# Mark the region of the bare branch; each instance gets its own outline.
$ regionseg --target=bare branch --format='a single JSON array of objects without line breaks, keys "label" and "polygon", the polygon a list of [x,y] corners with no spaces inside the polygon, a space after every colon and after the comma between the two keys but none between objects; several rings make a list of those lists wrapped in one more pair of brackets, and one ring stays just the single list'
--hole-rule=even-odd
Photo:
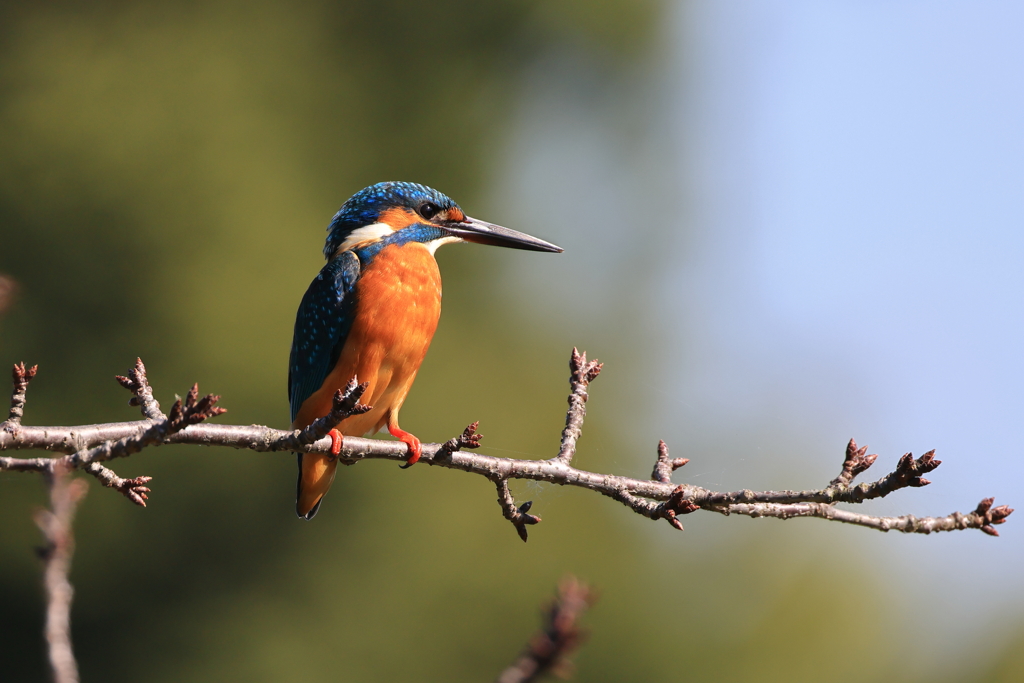
[{"label": "bare branch", "polygon": [[525,543],[528,539],[527,525],[535,525],[542,521],[540,517],[528,514],[532,506],[532,501],[528,501],[517,507],[508,486],[507,479],[500,479],[495,482],[499,498],[498,502],[502,509],[503,516],[514,525],[520,537]]},{"label": "bare branch", "polygon": [[[677,485],[670,481],[672,471],[685,464],[686,459],[670,459],[666,445],[659,443],[656,465],[649,480],[591,472],[571,466],[585,413],[586,389],[602,367],[573,351],[570,401],[559,455],[548,460],[518,460],[465,452],[480,445],[475,423],[458,437],[443,444],[423,444],[422,463],[475,473],[495,483],[503,513],[525,540],[527,526],[540,520],[528,514],[529,504],[516,507],[506,484],[510,479],[526,479],[590,489],[612,498],[650,519],[664,519],[678,529],[683,528],[677,517],[697,510],[754,517],[814,517],[882,530],[923,533],[974,528],[995,536],[995,525],[1003,523],[1012,511],[1007,505],[993,507],[990,500],[969,513],[953,513],[944,517],[875,517],[836,508],[837,503],[855,504],[930,483],[924,476],[939,466],[932,450],[917,459],[905,454],[892,472],[873,482],[853,485],[853,479],[871,466],[877,458],[851,440],[840,475],[825,488],[802,491],[750,491],[718,492],[687,484]],[[300,432],[273,429],[265,426],[215,425],[203,421],[221,412],[213,395],[200,400],[195,386],[184,404],[176,404],[169,417],[128,422],[68,427],[35,427],[21,425],[14,431],[0,429],[0,450],[37,449],[69,454],[62,458],[0,457],[0,470],[50,472],[55,462],[86,471],[138,503],[131,491],[144,500],[146,478],[123,480],[98,463],[136,453],[147,446],[171,443],[222,446],[261,452],[290,451],[330,453],[331,438],[320,437],[347,415],[365,408],[357,403],[363,393],[354,382],[336,396],[333,410],[324,422]],[[339,458],[346,463],[369,459],[407,460],[407,447],[399,442],[346,437]],[[136,397],[150,390],[142,374],[128,380]]]},{"label": "bare branch", "polygon": [[[144,363],[139,359],[127,377],[117,376],[117,380],[134,394],[132,404],[141,406],[143,414],[160,416],[155,419],[123,424],[133,425],[133,430],[118,438],[106,438],[95,445],[83,442],[81,435],[68,432],[65,442],[80,448],[62,458],[42,458],[24,459],[0,458],[0,470],[31,471],[53,474],[59,469],[63,471],[81,469],[95,477],[105,486],[116,489],[137,506],[145,507],[151,490],[145,486],[153,479],[147,476],[125,479],[99,463],[134,454],[149,446],[159,445],[184,429],[227,411],[216,405],[220,397],[211,394],[198,398],[198,385],[194,385],[184,399],[177,399],[168,416],[163,415],[148,383]],[[35,367],[26,372],[22,365],[14,368],[15,397],[21,397],[20,407],[24,406],[25,387],[35,372]],[[15,440],[15,447],[24,447],[20,425],[16,425],[17,429],[7,432]],[[98,433],[113,425],[99,426]]]},{"label": "bare branch", "polygon": [[571,374],[570,378],[571,392],[568,399],[569,407],[566,417],[566,425],[562,433],[560,451],[554,460],[566,465],[570,464],[576,452],[576,444],[582,432],[582,426],[586,413],[586,403],[589,397],[587,391],[588,386],[600,373],[604,365],[596,361],[587,362],[586,353],[580,354],[575,347],[571,355],[570,364]]},{"label": "bare branch", "polygon": [[577,626],[578,619],[596,600],[592,590],[573,576],[567,576],[559,585],[558,593],[545,610],[543,628],[533,636],[518,659],[498,676],[497,683],[529,683],[550,672],[562,678],[568,678],[572,670],[572,664],[568,658],[586,639],[587,634]]},{"label": "bare branch", "polygon": [[38,366],[34,366],[26,369],[25,363],[20,363],[13,366],[12,375],[13,388],[8,419],[0,425],[2,431],[11,434],[16,433],[20,426],[26,402],[26,393],[29,384],[36,374]]},{"label": "bare branch", "polygon": [[139,406],[144,416],[151,420],[161,420],[165,417],[161,411],[160,405],[154,396],[148,378],[145,366],[140,358],[137,358],[135,366],[129,372],[127,377],[118,375],[114,378],[125,388],[133,393],[134,397],[129,401],[129,405]]},{"label": "bare branch", "polygon": [[325,437],[343,420],[350,416],[362,414],[373,408],[367,405],[358,403],[368,387],[368,383],[359,384],[357,378],[353,377],[344,390],[338,390],[333,397],[332,410],[326,416],[319,418],[302,430],[296,430],[275,442],[274,450],[283,450],[299,451]]},{"label": "bare branch", "polygon": [[[123,385],[134,390],[145,414],[158,414],[162,416],[141,433],[113,441],[106,441],[91,449],[79,451],[61,459],[62,466],[71,469],[81,468],[98,479],[103,485],[118,490],[132,502],[145,508],[151,490],[145,486],[153,477],[143,476],[132,479],[122,479],[111,470],[99,464],[100,462],[137,453],[149,446],[160,445],[170,436],[179,432],[189,426],[201,423],[208,418],[223,414],[226,410],[216,405],[220,397],[210,394],[198,399],[198,385],[194,384],[184,400],[177,398],[168,416],[163,416],[146,380],[144,367],[140,359],[133,373],[134,386],[130,388],[124,380]],[[119,381],[127,379],[119,376]]]},{"label": "bare branch", "polygon": [[480,441],[484,436],[475,432],[480,422],[472,422],[459,436],[455,437],[444,443],[439,447],[434,457],[439,461],[451,457],[452,454],[461,450],[464,448],[475,449],[480,447]]},{"label": "bare branch", "polygon": [[615,491],[608,495],[622,503],[637,513],[654,520],[665,519],[671,526],[681,531],[685,529],[677,518],[677,514],[688,514],[696,511],[701,508],[686,496],[690,490],[686,487],[681,485],[675,488],[667,500],[659,504],[649,500],[635,496],[625,490]]},{"label": "bare branch", "polygon": [[846,457],[844,462],[842,471],[839,476],[832,480],[829,486],[846,486],[851,485],[856,476],[868,469],[877,459],[877,455],[866,455],[867,450],[867,446],[858,448],[856,441],[851,438],[847,446]]},{"label": "bare branch", "polygon": [[918,518],[912,515],[893,517],[877,517],[861,514],[819,503],[774,504],[768,503],[740,504],[729,506],[728,510],[718,510],[727,514],[733,513],[756,517],[773,517],[784,519],[799,517],[815,517],[863,526],[883,531],[893,530],[908,533],[929,534],[935,532],[961,530],[975,528],[995,537],[999,535],[992,525],[1002,524],[1014,510],[1005,505],[992,508],[992,497],[981,501],[975,511],[967,514],[956,512],[944,517],[930,517]]},{"label": "bare branch", "polygon": [[658,445],[657,456],[657,460],[651,475],[652,480],[665,483],[671,483],[671,475],[675,470],[684,466],[690,461],[685,458],[670,459],[668,447],[664,441],[660,440]]},{"label": "bare branch", "polygon": [[87,483],[82,479],[70,480],[64,468],[58,466],[49,474],[51,509],[38,511],[34,519],[44,535],[46,545],[38,551],[45,564],[44,581],[48,601],[45,630],[51,666],[55,683],[75,683],[79,680],[77,666],[73,652],[70,631],[70,611],[73,594],[73,588],[68,579],[74,544],[72,532],[72,523],[77,506],[87,491]]},{"label": "bare branch", "polygon": [[142,476],[130,479],[121,478],[112,470],[96,462],[92,462],[82,469],[97,478],[105,487],[116,489],[132,502],[142,507],[147,507],[146,501],[151,490],[144,485],[153,480],[148,476]]}]

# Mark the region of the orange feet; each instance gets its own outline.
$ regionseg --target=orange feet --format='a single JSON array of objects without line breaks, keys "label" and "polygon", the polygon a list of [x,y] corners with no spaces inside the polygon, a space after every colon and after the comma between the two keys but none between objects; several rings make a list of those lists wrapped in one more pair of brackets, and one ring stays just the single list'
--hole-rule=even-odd
[{"label": "orange feet", "polygon": [[389,425],[388,429],[390,434],[407,445],[409,450],[409,457],[405,465],[401,466],[402,470],[415,464],[420,459],[422,450],[420,440],[415,436],[410,433],[406,432],[396,425]]},{"label": "orange feet", "polygon": [[337,429],[333,429],[328,433],[332,441],[331,452],[332,459],[337,458],[342,449],[343,443],[343,436]]}]

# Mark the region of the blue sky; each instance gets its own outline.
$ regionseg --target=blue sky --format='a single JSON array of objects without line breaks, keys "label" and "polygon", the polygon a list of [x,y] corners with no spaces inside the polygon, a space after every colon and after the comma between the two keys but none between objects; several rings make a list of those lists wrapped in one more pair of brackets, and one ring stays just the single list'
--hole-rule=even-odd
[{"label": "blue sky", "polygon": [[[598,356],[607,355],[618,323],[604,318],[601,303],[615,297],[644,312],[636,324],[637,348],[658,355],[630,399],[655,405],[639,427],[692,459],[684,478],[711,487],[815,487],[835,475],[848,437],[871,445],[881,476],[903,452],[936,449],[944,462],[926,489],[904,491],[873,505],[875,514],[941,515],[972,509],[983,496],[1024,508],[1024,462],[1017,442],[1024,411],[1024,100],[1024,5],[1001,2],[829,2],[704,0],[677,4],[647,67],[612,73],[575,51],[540,58],[509,142],[509,164],[497,177],[496,214],[567,247],[562,269],[549,273],[520,263],[507,285],[522,293]],[[920,539],[833,529],[831,540],[857,549],[874,568],[876,578],[922,604],[908,618],[914,628],[970,629],[971,624],[1018,623],[1024,598],[1020,520],[1011,520],[998,540],[973,532]],[[651,263],[651,273],[616,267],[638,257]],[[579,302],[570,321],[564,314],[564,300]]]},{"label": "blue sky", "polygon": [[[673,48],[679,67],[673,118],[682,128],[678,150],[680,175],[694,206],[693,262],[665,274],[661,295],[685,326],[694,359],[679,368],[680,396],[695,423],[778,419],[791,431],[808,430],[827,444],[853,435],[882,454],[878,469],[905,452],[937,448],[943,463],[929,489],[911,492],[879,509],[884,513],[943,514],[972,505],[985,494],[1020,508],[1024,467],[1018,442],[1024,409],[1024,111],[1024,5],[1002,2],[716,2],[687,3],[678,13]],[[998,611],[1000,600],[1024,594],[1023,547],[1011,521],[998,541],[983,536],[893,545],[876,539],[865,541],[899,562],[928,566],[955,608],[949,620],[984,606]],[[990,575],[988,588],[964,585],[955,578],[983,566]]]}]

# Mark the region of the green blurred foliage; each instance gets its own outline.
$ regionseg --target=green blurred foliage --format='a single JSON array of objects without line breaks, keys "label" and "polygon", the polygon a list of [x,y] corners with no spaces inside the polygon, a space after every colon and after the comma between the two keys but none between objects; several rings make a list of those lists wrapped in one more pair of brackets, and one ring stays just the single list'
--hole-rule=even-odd
[{"label": "green blurred foliage", "polygon": [[1017,625],[1016,632],[1009,642],[1003,645],[1000,651],[987,666],[980,667],[980,675],[973,675],[968,678],[982,683],[1012,683],[1020,680],[1024,671],[1024,625]]},{"label": "green blurred foliage", "polygon": [[[224,396],[228,422],[286,425],[285,364],[296,303],[321,262],[322,231],[338,204],[360,187],[383,179],[410,179],[439,187],[482,218],[501,219],[478,209],[527,61],[568,42],[609,66],[642,59],[661,8],[651,3],[405,1],[352,3],[11,3],[0,7],[0,270],[18,282],[18,300],[0,320],[0,361],[40,363],[26,421],[70,424],[135,418],[113,376],[142,355],[164,405],[195,382]],[[539,607],[566,571],[598,586],[602,598],[587,620],[593,638],[578,657],[580,681],[713,677],[717,680],[901,680],[892,598],[872,585],[844,591],[856,560],[836,553],[829,533],[754,524],[725,544],[716,533],[736,520],[700,520],[682,536],[585,492],[514,482],[517,496],[535,499],[545,520],[524,547],[498,512],[491,483],[448,471],[367,462],[343,471],[314,523],[299,522],[292,513],[294,466],[291,456],[165,447],[117,464],[120,475],[154,475],[153,503],[145,512],[94,485],[76,524],[74,636],[84,680],[486,681],[511,660],[536,624]],[[558,258],[465,247],[440,253],[447,296],[440,331],[403,415],[403,426],[427,440],[443,440],[479,418],[492,454],[548,457],[557,444],[566,387],[564,338],[486,278],[501,262],[536,257],[530,268],[560,268]],[[35,476],[0,474],[0,660],[3,681],[33,681],[45,678],[39,575],[31,510],[45,501],[42,484]],[[622,470],[636,412],[615,390],[644,364],[625,359],[636,338],[625,331],[613,351],[623,362],[595,396],[580,453],[588,467]],[[625,297],[608,305],[608,320],[634,315]],[[858,666],[835,666],[848,658],[855,642]]]}]

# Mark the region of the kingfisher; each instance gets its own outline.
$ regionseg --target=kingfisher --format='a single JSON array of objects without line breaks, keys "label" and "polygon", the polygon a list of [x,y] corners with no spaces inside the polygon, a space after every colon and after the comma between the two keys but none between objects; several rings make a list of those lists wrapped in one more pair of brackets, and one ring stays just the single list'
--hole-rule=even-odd
[{"label": "kingfisher", "polygon": [[399,427],[398,415],[430,344],[440,316],[441,278],[433,253],[443,244],[469,242],[543,252],[562,252],[560,247],[529,235],[467,216],[452,199],[432,188],[409,182],[382,182],[363,189],[347,200],[331,220],[323,253],[327,261],[302,298],[295,324],[288,379],[292,429],[301,429],[330,412],[334,393],[355,378],[368,384],[362,401],[373,408],[369,412],[345,418],[331,434],[331,454],[299,453],[296,505],[297,516],[312,520],[334,479],[344,436],[372,435],[386,426],[390,434],[408,446],[407,468],[421,457],[421,440]]}]

